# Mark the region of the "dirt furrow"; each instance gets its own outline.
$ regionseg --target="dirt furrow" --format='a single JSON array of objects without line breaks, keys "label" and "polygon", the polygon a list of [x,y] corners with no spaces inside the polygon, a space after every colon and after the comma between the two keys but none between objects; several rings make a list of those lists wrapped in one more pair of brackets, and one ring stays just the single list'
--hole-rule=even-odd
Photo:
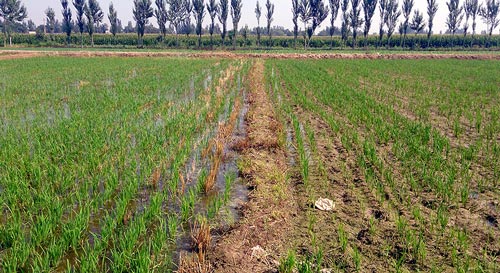
[{"label": "dirt furrow", "polygon": [[241,173],[247,180],[249,187],[254,189],[249,195],[249,200],[242,212],[243,216],[240,222],[225,234],[214,245],[209,258],[214,267],[216,272],[264,272],[277,268],[277,254],[282,252],[283,240],[291,230],[291,219],[297,210],[290,185],[287,179],[286,160],[284,148],[279,146],[278,137],[278,131],[283,129],[276,118],[272,104],[264,87],[264,65],[262,60],[256,60],[250,71],[248,99],[250,106],[246,119],[249,137],[237,146],[246,148],[242,150],[242,158],[239,165]]}]

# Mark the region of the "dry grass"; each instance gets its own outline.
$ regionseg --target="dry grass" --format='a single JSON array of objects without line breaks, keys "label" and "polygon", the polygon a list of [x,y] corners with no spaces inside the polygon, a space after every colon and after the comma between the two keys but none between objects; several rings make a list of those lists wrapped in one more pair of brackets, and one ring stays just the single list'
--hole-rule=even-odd
[{"label": "dry grass", "polygon": [[209,246],[211,241],[210,226],[206,219],[202,219],[195,221],[191,228],[192,247],[199,253],[198,257],[200,261],[204,261],[206,252]]},{"label": "dry grass", "polygon": [[150,185],[155,189],[156,189],[160,180],[161,176],[161,168],[159,167],[157,168],[156,168],[151,176],[150,181]]},{"label": "dry grass", "polygon": [[207,273],[214,272],[212,265],[207,261],[206,257],[206,253],[210,245],[211,240],[210,227],[209,223],[206,219],[202,218],[195,221],[191,228],[192,248],[196,251],[196,255],[189,254],[181,251],[179,264],[177,272],[182,273]]},{"label": "dry grass", "polygon": [[241,103],[238,99],[234,105],[228,121],[219,123],[217,136],[211,140],[207,148],[202,151],[202,157],[206,158],[206,157],[211,151],[210,158],[212,164],[204,186],[205,194],[212,190],[215,185],[217,178],[218,173],[221,163],[224,159],[224,147],[229,143],[233,133],[241,108]]},{"label": "dry grass", "polygon": [[178,268],[177,273],[210,273],[215,272],[213,266],[207,261],[206,260],[202,261],[199,260],[198,256],[194,255],[185,255],[183,256],[181,252],[181,255]]}]

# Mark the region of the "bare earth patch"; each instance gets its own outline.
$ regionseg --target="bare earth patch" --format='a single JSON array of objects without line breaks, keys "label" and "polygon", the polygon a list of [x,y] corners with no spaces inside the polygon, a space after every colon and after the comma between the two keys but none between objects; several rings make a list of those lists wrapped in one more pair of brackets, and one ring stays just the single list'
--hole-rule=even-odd
[{"label": "bare earth patch", "polygon": [[34,52],[14,51],[7,51],[5,52],[0,52],[0,60],[23,59],[21,58],[31,58],[41,56],[40,52]]},{"label": "bare earth patch", "polygon": [[[6,53],[13,58],[20,58],[23,56],[29,57],[32,53],[31,57],[38,56],[86,57],[176,57],[199,58],[220,58],[243,59],[337,59],[386,59],[390,60],[401,59],[451,59],[474,60],[500,60],[500,54],[494,54],[486,53],[482,54],[444,53],[244,53],[225,51],[209,51],[203,52],[199,51],[187,52],[165,51],[147,52],[123,52],[101,51],[53,51],[21,50],[13,50]],[[1,53],[0,60],[3,60]]]}]

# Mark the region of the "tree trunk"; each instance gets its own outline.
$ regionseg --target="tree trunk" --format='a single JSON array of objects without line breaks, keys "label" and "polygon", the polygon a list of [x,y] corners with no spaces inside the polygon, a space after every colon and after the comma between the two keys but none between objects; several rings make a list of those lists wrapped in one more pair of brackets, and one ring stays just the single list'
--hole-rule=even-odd
[{"label": "tree trunk", "polygon": [[355,30],[353,30],[353,42],[352,47],[353,49],[356,48],[357,44],[357,31]]},{"label": "tree trunk", "polygon": [[234,29],[233,40],[233,50],[236,50],[237,36],[237,25],[234,25]]},{"label": "tree trunk", "polygon": [[304,39],[304,50],[308,49],[307,48],[307,25],[305,21],[304,24],[304,37],[303,35]]}]

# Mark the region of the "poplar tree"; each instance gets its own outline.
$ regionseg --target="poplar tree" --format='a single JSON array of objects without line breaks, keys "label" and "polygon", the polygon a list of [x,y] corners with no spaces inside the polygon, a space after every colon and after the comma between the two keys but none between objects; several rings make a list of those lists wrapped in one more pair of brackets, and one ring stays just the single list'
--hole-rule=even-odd
[{"label": "poplar tree", "polygon": [[88,2],[85,6],[85,13],[87,20],[87,30],[90,36],[91,40],[91,46],[94,47],[94,36],[95,30],[97,25],[103,21],[104,15],[101,9],[97,0],[88,0]]},{"label": "poplar tree", "polygon": [[301,11],[300,7],[299,0],[292,0],[292,19],[294,26],[294,31],[293,29],[294,37],[294,48],[296,49],[298,34],[299,29],[298,25],[298,21]]},{"label": "poplar tree", "polygon": [[348,12],[349,6],[349,0],[342,0],[341,4],[342,14],[341,36],[344,46],[346,46],[348,38],[349,32],[349,27],[350,23],[349,16],[349,10]]},{"label": "poplar tree", "polygon": [[372,19],[374,15],[378,1],[379,0],[363,0],[362,7],[363,7],[364,15],[364,31],[363,31],[365,43],[365,48],[367,44],[367,38],[371,27],[372,21]]},{"label": "poplar tree", "polygon": [[261,34],[260,31],[260,20],[262,12],[261,5],[260,7],[259,1],[257,1],[255,11],[258,26],[257,27],[257,46],[260,47]]},{"label": "poplar tree", "polygon": [[179,46],[179,40],[178,36],[180,31],[180,27],[182,23],[187,15],[187,12],[184,5],[183,0],[168,0],[169,8],[169,9],[167,13],[168,22],[169,20],[174,28],[176,36],[176,46]]},{"label": "poplar tree", "polygon": [[51,8],[50,7],[45,11],[46,19],[46,25],[49,31],[51,41],[55,40],[54,39],[53,34],[54,36],[55,25],[56,21],[55,16],[55,11]]},{"label": "poplar tree", "polygon": [[119,21],[116,9],[115,9],[113,4],[111,1],[109,8],[109,12],[108,17],[110,24],[110,31],[112,34],[114,38],[119,30]]},{"label": "poplar tree", "polygon": [[154,16],[156,17],[159,28],[160,31],[162,35],[162,39],[165,40],[166,35],[167,31],[166,24],[168,20],[166,4],[166,0],[155,0],[156,9],[154,11]]},{"label": "poplar tree", "polygon": [[412,19],[409,26],[414,32],[415,30],[415,36],[416,36],[424,29],[426,24],[424,20],[423,14],[418,10],[416,10]]},{"label": "poplar tree", "polygon": [[351,4],[350,21],[353,33],[353,42],[352,47],[355,48],[357,44],[357,33],[363,22],[363,20],[361,17],[361,8],[360,6],[361,0],[351,0]]},{"label": "poplar tree", "polygon": [[62,10],[63,21],[62,24],[62,28],[65,33],[67,37],[67,41],[66,42],[68,46],[70,45],[71,41],[71,34],[73,25],[72,22],[72,14],[71,10],[68,5],[69,5],[68,0],[61,0]]},{"label": "poplar tree", "polygon": [[438,9],[438,7],[437,0],[427,0],[427,4],[428,4],[427,8],[428,22],[428,32],[427,32],[428,48],[430,45],[430,39],[432,34],[433,26],[433,22]]},{"label": "poplar tree", "polygon": [[403,4],[402,9],[404,18],[403,27],[403,47],[406,47],[407,30],[408,30],[410,18],[414,5],[414,0],[403,0]]},{"label": "poplar tree", "polygon": [[206,8],[207,8],[207,11],[211,19],[211,23],[209,28],[210,38],[211,47],[213,50],[213,35],[215,27],[215,19],[219,10],[218,5],[215,0],[209,0],[209,1]]},{"label": "poplar tree", "polygon": [[340,7],[340,0],[329,0],[330,6],[330,29],[329,33],[331,38],[330,45],[331,48],[333,48],[333,36],[335,33],[335,21],[338,15],[338,14]]},{"label": "poplar tree", "polygon": [[227,22],[229,11],[229,0],[220,0],[219,9],[218,19],[222,26],[221,36],[222,40],[222,45],[224,46],[227,33]]},{"label": "poplar tree", "polygon": [[201,45],[202,27],[203,20],[205,15],[205,7],[204,0],[193,0],[193,13],[195,17],[196,25],[196,33],[198,36],[198,46],[200,49]]},{"label": "poplar tree", "polygon": [[267,26],[267,31],[269,39],[269,46],[272,46],[271,41],[272,43],[272,37],[271,24],[273,20],[274,10],[275,6],[269,1],[271,0],[267,0],[266,5],[267,14],[266,12]]},{"label": "poplar tree", "polygon": [[242,0],[231,0],[231,13],[233,24],[234,35],[233,40],[233,49],[236,49],[237,36],[238,30],[238,25],[241,18],[242,4]]},{"label": "poplar tree", "polygon": [[76,12],[76,17],[77,15],[76,22],[79,30],[80,36],[81,46],[83,49],[83,33],[85,29],[85,24],[86,24],[84,16],[85,12],[85,7],[86,3],[85,0],[74,0],[73,3],[74,8],[75,6]]},{"label": "poplar tree", "polygon": [[463,13],[462,15],[463,7],[460,6],[460,0],[450,0],[447,4],[447,5],[449,12],[448,16],[446,20],[446,24],[448,28],[448,29],[454,36],[460,25],[463,18]]},{"label": "poplar tree", "polygon": [[138,36],[138,48],[143,48],[144,44],[143,43],[143,38],[145,31],[145,27],[148,22],[149,18],[153,17],[154,13],[151,0],[134,0],[134,4],[133,15],[134,19],[136,22],[136,28]]},{"label": "poplar tree", "polygon": [[499,12],[500,2],[499,2],[495,0],[486,0],[486,5],[482,7],[481,8],[479,14],[483,19],[483,21],[487,26],[490,38],[491,39],[493,32],[494,29],[498,27],[500,23]]},{"label": "poplar tree", "polygon": [[388,2],[386,8],[385,16],[385,20],[384,20],[387,27],[387,31],[388,41],[387,47],[391,46],[390,45],[391,38],[396,28],[399,16],[401,15],[401,11],[398,8],[398,4],[397,0],[388,0]]}]

